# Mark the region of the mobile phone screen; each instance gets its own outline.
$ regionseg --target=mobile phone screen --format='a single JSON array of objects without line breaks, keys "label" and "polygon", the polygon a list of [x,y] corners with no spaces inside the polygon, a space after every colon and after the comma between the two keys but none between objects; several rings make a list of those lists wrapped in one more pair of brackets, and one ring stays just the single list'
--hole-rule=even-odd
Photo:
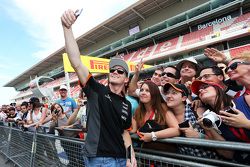
[{"label": "mobile phone screen", "polygon": [[82,14],[83,9],[79,9],[75,11],[75,17],[78,18],[76,17],[80,16],[81,12]]}]

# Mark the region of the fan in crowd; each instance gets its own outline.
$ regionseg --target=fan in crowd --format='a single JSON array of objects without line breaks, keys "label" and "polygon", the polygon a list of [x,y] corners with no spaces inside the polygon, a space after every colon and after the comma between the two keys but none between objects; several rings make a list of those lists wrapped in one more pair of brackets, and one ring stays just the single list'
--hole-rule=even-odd
[{"label": "fan in crowd", "polygon": [[139,102],[140,100],[139,106],[136,111],[132,122],[132,126],[133,130],[130,132],[135,132],[137,131],[140,136],[140,139],[146,142],[155,141],[158,139],[165,138],[174,137],[179,135],[178,126],[177,120],[175,118],[172,112],[169,112],[160,94],[160,92],[156,84],[155,84],[151,81],[145,81],[142,85],[140,89],[139,98]]},{"label": "fan in crowd", "polygon": [[[192,104],[188,103],[187,104],[188,95],[189,97],[189,92],[185,85],[181,84],[177,84],[167,83],[164,86],[164,92],[166,96],[166,102],[168,109],[169,107],[169,111],[173,112],[174,116],[175,116],[179,124],[180,130],[182,132],[181,135],[186,137],[193,138],[199,138],[203,139],[207,138],[204,131],[197,123],[197,116],[192,109],[190,105]],[[196,147],[180,145],[179,144],[178,149],[181,154],[191,155],[194,156],[210,158],[215,159],[213,158],[218,158],[215,151],[211,151],[211,150],[200,147]]]},{"label": "fan in crowd", "polygon": [[[210,139],[217,140],[223,140],[241,142],[250,142],[250,137],[249,139],[250,133],[250,111],[248,107],[248,110],[240,111],[242,103],[234,103],[230,96],[226,95],[224,91],[223,92],[223,87],[216,83],[199,81],[198,80],[193,82],[191,86],[192,92],[196,94],[204,104],[203,112],[203,117],[199,120],[202,127],[206,129],[206,133]],[[250,163],[250,158],[249,154],[243,153],[239,151],[233,152],[234,151],[217,150],[219,154],[223,155],[225,158],[232,159],[232,158],[237,161],[241,162]],[[247,102],[250,104],[250,101]]]}]

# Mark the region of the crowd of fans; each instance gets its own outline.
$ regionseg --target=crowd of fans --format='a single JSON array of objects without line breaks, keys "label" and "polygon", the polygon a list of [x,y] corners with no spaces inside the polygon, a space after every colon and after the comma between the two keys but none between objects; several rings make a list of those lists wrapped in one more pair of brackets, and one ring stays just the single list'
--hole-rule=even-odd
[{"label": "crowd of fans", "polygon": [[[154,72],[151,78],[140,78],[140,73],[143,69],[143,62],[138,63],[134,74],[128,86],[128,89],[123,91],[132,105],[132,126],[129,132],[137,134],[142,142],[154,142],[161,139],[180,136],[190,138],[194,138],[229,141],[250,143],[250,52],[243,53],[231,59],[219,51],[213,48],[207,48],[204,53],[211,61],[211,66],[202,67],[194,58],[189,58],[181,61],[175,66],[168,66],[164,68],[157,68]],[[44,106],[37,97],[33,97],[27,102],[15,105],[2,105],[0,115],[1,124],[9,123],[24,130],[33,131],[44,125],[48,125],[48,133],[54,134],[57,128],[59,135],[78,138],[83,138],[80,133],[66,131],[67,128],[77,128],[86,130],[86,112],[87,100],[82,91],[77,103],[72,99],[67,96],[67,87],[63,84],[59,90],[61,98],[57,100],[54,104],[48,106]],[[190,146],[178,145],[177,152],[182,154],[201,157],[232,160],[243,163],[250,163],[250,154],[245,152],[206,148]],[[65,144],[61,143],[66,153],[72,154]],[[72,159],[69,163],[75,166],[77,162]]]}]

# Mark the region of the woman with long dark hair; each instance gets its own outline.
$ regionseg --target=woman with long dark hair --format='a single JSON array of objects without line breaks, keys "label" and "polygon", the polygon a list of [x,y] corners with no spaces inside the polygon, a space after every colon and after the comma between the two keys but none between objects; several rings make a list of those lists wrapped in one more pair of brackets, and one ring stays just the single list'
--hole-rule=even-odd
[{"label": "woman with long dark hair", "polygon": [[[139,106],[135,112],[135,114],[132,123],[132,132],[134,132],[138,131],[141,140],[145,142],[156,141],[157,139],[164,138],[179,136],[180,133],[178,129],[178,123],[175,117],[172,112],[169,112],[166,105],[163,100],[159,90],[158,86],[151,81],[147,81],[143,82],[140,88],[139,99]],[[152,128],[150,131],[150,127]]]},{"label": "woman with long dark hair", "polygon": [[[236,103],[231,98],[227,95],[226,95],[221,86],[215,83],[209,82],[198,81],[194,81],[191,86],[192,92],[198,95],[200,99],[203,103],[205,107],[204,110],[208,109],[216,114],[209,115],[209,118],[213,118],[218,121],[217,126],[218,124],[219,128],[213,126],[217,123],[215,121],[212,127],[205,127],[204,117],[201,122],[200,120],[202,126],[205,128],[207,133],[211,139],[218,140],[223,140],[239,142],[245,142],[250,143],[250,131],[247,127],[250,125],[235,124],[229,116],[235,117],[243,122],[248,122],[250,118],[248,113],[248,115],[240,111],[240,107],[241,103]],[[250,156],[248,155],[243,157],[241,152],[236,152],[221,150],[216,150],[226,158],[232,159],[232,158],[238,161],[243,162],[250,163]],[[203,116],[207,117],[207,113],[212,114],[206,111]]]}]

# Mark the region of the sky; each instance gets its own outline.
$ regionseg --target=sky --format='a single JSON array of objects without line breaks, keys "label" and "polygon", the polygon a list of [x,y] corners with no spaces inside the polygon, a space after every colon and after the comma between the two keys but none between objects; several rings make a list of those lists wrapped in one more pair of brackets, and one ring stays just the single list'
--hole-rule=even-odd
[{"label": "sky", "polygon": [[64,41],[60,18],[63,12],[68,9],[72,9],[74,10],[83,8],[83,12],[73,27],[75,37],[79,36],[103,22],[139,0],[58,0],[1,0],[0,7],[0,76],[0,105],[10,103],[14,96],[18,94],[13,88],[6,88],[2,86],[7,83],[40,61],[59,49],[64,45]]}]

